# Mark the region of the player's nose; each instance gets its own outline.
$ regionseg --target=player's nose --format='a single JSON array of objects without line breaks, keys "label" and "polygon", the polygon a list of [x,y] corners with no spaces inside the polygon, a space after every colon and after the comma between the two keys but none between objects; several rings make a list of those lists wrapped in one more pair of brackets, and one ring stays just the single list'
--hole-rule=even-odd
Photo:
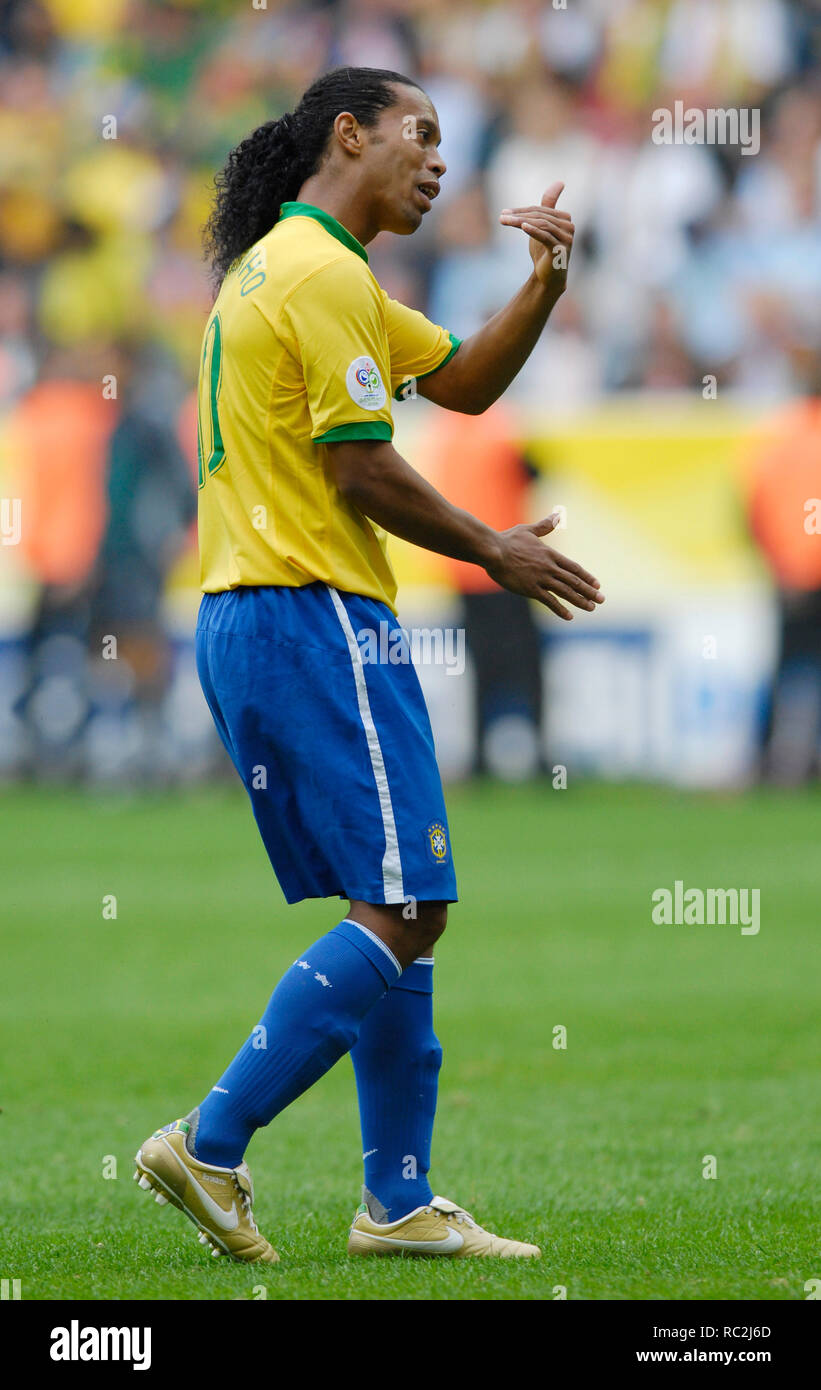
[{"label": "player's nose", "polygon": [[437,179],[441,179],[448,168],[437,147],[431,151],[425,166],[427,171],[434,175]]}]

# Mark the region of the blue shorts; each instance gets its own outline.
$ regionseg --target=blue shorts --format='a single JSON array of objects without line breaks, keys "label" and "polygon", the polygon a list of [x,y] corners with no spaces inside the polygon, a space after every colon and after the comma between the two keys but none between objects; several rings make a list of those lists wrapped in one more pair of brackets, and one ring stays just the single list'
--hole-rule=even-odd
[{"label": "blue shorts", "polygon": [[399,632],[399,623],[385,604],[316,582],[302,587],[246,587],[202,596],[196,634],[197,666],[202,687],[220,735],[245,786],[271,863],[288,902],[335,895],[375,903],[406,903],[409,899],[455,901],[457,894],[443,794],[428,713],[411,659],[397,661],[398,642],[391,640],[391,663],[366,660],[377,644],[366,633]]}]

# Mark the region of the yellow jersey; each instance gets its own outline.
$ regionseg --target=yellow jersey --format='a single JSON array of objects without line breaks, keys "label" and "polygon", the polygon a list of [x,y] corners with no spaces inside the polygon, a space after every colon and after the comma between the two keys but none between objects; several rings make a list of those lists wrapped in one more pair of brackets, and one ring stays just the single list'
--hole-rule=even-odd
[{"label": "yellow jersey", "polygon": [[345,498],[336,485],[326,444],[336,440],[392,439],[391,401],[408,394],[408,383],[440,368],[460,346],[460,340],[419,313],[390,298],[376,282],[364,247],[333,216],[307,203],[285,202],[276,225],[229,269],[204,330],[198,389],[199,535],[202,589],[207,593],[255,585],[300,586],[318,581],[385,602],[395,611],[396,582],[386,550],[386,534]]}]

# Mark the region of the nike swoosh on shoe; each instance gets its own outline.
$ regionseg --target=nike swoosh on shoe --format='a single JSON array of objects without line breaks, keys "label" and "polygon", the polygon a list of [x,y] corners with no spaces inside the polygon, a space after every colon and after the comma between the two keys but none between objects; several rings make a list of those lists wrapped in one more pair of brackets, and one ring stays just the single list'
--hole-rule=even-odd
[{"label": "nike swoosh on shoe", "polygon": [[464,1243],[464,1239],[461,1233],[451,1229],[444,1239],[424,1241],[414,1240],[407,1240],[396,1237],[381,1236],[366,1230],[359,1231],[362,1236],[388,1245],[421,1253],[450,1253],[461,1249]]},{"label": "nike swoosh on shoe", "polygon": [[190,1169],[184,1164],[172,1147],[166,1141],[162,1139],[178,1166],[194,1188],[203,1205],[213,1221],[219,1228],[227,1232],[233,1232],[239,1226],[239,1216],[234,1200],[229,1211],[223,1210],[197,1180]]}]

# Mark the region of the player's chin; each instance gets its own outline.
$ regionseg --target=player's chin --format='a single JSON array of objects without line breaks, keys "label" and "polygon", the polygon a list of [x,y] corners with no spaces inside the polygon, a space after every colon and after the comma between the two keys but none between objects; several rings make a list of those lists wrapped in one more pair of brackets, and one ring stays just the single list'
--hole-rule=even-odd
[{"label": "player's chin", "polygon": [[424,212],[412,203],[406,203],[394,211],[390,225],[384,229],[396,234],[401,235],[409,235],[416,231],[422,223]]}]

